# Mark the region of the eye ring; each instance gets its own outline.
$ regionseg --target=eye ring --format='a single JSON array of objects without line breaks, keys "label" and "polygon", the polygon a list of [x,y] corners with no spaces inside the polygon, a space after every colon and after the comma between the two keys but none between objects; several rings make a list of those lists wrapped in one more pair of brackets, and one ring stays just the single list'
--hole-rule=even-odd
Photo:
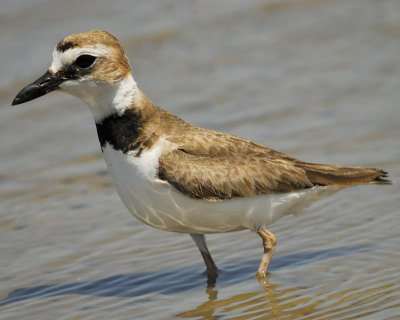
[{"label": "eye ring", "polygon": [[76,59],[74,64],[78,67],[84,69],[88,68],[93,65],[96,59],[96,57],[91,55],[86,54],[82,54]]}]

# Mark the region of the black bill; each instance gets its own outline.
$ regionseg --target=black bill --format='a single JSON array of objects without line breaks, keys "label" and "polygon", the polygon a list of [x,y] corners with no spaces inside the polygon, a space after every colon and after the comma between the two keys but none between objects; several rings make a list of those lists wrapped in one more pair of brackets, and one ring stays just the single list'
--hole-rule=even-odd
[{"label": "black bill", "polygon": [[35,81],[23,88],[16,96],[12,102],[12,105],[17,105],[37,98],[57,89],[60,83],[65,80],[61,78],[57,78],[48,71]]}]

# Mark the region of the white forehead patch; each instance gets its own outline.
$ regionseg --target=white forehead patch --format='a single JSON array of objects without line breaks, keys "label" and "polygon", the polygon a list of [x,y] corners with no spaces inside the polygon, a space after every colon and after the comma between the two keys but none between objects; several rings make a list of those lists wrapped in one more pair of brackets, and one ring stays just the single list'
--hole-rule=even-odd
[{"label": "white forehead patch", "polygon": [[53,59],[52,63],[49,70],[53,73],[60,71],[64,66],[72,64],[76,59],[79,55],[86,54],[98,57],[106,57],[109,53],[109,48],[103,45],[97,45],[95,46],[82,47],[76,48],[72,48],[67,50],[63,52],[58,51],[56,48],[53,51]]}]

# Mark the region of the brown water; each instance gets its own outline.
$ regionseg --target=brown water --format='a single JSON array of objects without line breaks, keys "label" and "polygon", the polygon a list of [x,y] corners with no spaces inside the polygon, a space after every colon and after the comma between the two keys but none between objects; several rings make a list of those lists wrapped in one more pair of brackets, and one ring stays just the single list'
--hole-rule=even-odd
[{"label": "brown water", "polygon": [[105,1],[46,0],[20,1],[2,0],[0,12],[0,285],[0,319],[400,319],[400,185],[352,187],[314,204],[305,215],[285,217],[270,227],[278,238],[278,246],[271,264],[269,279],[260,284],[254,276],[262,252],[260,238],[249,231],[208,236],[209,247],[222,273],[214,285],[208,285],[200,255],[189,236],[159,231],[141,224],[128,213],[117,196],[103,161],[90,113],[82,103],[69,96],[56,93],[11,109],[10,102],[20,88],[44,72],[50,63],[52,49],[65,35],[97,28],[108,30],[121,39],[134,68],[134,74],[144,92],[157,104],[199,126],[225,131],[252,139],[301,159],[385,168],[395,182],[400,176],[400,2],[396,0],[278,1]]}]

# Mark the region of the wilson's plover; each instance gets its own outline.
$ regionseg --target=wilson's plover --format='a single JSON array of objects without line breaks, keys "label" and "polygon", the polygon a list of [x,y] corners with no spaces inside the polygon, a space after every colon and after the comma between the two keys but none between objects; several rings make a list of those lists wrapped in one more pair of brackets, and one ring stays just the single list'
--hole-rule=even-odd
[{"label": "wilson's plover", "polygon": [[132,75],[129,61],[117,39],[107,32],[96,30],[68,36],[58,43],[53,52],[53,61],[48,71],[38,79],[21,90],[13,101],[12,105],[24,103],[55,90],[66,92],[79,98],[89,106],[95,121],[102,151],[120,197],[131,213],[142,222],[159,229],[190,234],[202,254],[209,276],[216,277],[218,270],[207,248],[204,234],[226,232],[247,229],[255,230],[263,241],[264,252],[257,274],[260,278],[265,276],[276,245],[276,238],[266,227],[284,215],[297,212],[316,200],[345,187],[363,184],[388,184],[387,175],[383,170],[327,164],[316,164],[298,160],[254,142],[224,133],[197,128],[153,104],[138,87]]}]

